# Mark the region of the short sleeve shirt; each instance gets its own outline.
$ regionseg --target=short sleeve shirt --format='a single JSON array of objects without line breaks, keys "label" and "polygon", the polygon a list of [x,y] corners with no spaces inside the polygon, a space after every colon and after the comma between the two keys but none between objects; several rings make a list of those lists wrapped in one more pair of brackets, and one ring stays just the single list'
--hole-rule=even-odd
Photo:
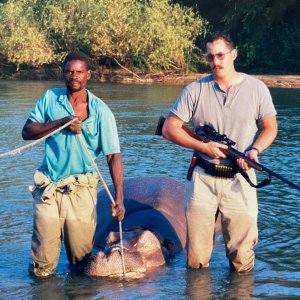
[{"label": "short sleeve shirt", "polygon": [[259,123],[268,118],[276,115],[276,111],[269,90],[263,82],[244,73],[242,81],[235,85],[231,86],[228,93],[225,93],[214,79],[212,74],[190,84],[182,91],[173,107],[171,108],[171,112],[176,115],[185,122],[192,120],[195,129],[198,134],[202,126],[208,125],[221,134],[225,134],[228,138],[236,142],[235,148],[240,151],[243,152],[253,144],[257,133]]},{"label": "short sleeve shirt", "polygon": [[[81,143],[78,135],[73,133],[66,129],[64,129],[45,139],[45,155],[41,166],[39,170],[46,174],[50,180],[56,183],[62,179],[71,175],[94,173],[93,164],[88,153]],[[88,109],[89,115],[87,119],[82,122],[82,134],[89,150],[94,159],[101,153],[106,155],[120,152],[120,148],[117,128],[114,116],[112,112],[106,104],[87,89],[88,97]],[[44,123],[51,122],[70,115],[74,115],[74,111],[67,97],[66,88],[54,88],[48,90],[37,102],[36,106],[30,114],[29,119],[35,122]]]}]

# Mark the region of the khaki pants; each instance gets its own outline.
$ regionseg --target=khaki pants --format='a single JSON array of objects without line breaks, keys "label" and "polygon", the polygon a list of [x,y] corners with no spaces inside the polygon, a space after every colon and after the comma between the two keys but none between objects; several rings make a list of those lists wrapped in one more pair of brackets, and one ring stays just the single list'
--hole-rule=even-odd
[{"label": "khaki pants", "polygon": [[32,243],[33,273],[37,276],[48,276],[54,272],[58,262],[60,253],[62,240],[64,240],[67,256],[70,266],[75,266],[91,253],[93,245],[96,222],[96,188],[99,180],[90,174],[85,175],[71,176],[62,180],[57,184],[52,183],[45,175],[37,170],[34,176],[35,187],[32,193],[34,200],[34,217]]},{"label": "khaki pants", "polygon": [[[252,270],[254,266],[254,253],[253,248],[256,243],[258,238],[257,219],[258,211],[256,189],[251,187],[247,181],[238,173],[234,178],[230,179],[218,178],[205,174],[203,169],[197,166],[194,171],[191,181],[186,181],[185,200],[185,205],[187,221],[187,245],[188,267],[195,268],[208,267],[213,247],[215,216],[217,209],[219,209],[221,216],[223,234],[226,250],[227,257],[237,272],[246,272]],[[253,183],[257,182],[254,170],[250,170],[248,174]]]}]

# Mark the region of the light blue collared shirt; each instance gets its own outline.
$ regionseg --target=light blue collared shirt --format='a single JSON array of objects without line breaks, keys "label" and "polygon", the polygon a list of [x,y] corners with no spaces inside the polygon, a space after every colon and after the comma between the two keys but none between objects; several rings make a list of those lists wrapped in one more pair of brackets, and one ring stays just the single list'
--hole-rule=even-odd
[{"label": "light blue collared shirt", "polygon": [[[78,136],[67,129],[63,129],[45,140],[45,155],[42,164],[38,169],[48,176],[50,180],[56,183],[62,179],[71,175],[94,173],[93,165],[89,156],[85,149],[82,145]],[[94,160],[101,152],[105,155],[116,153],[120,153],[120,147],[116,123],[113,114],[107,105],[88,90],[88,118],[82,122],[82,134]],[[65,88],[53,88],[46,91],[46,93],[37,101],[36,106],[30,114],[29,119],[35,122],[46,123],[74,114],[73,109],[67,97]]]}]

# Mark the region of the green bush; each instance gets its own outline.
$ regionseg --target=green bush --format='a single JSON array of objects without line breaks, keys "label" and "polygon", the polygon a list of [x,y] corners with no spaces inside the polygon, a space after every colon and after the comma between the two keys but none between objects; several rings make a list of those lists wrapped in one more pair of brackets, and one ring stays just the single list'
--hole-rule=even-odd
[{"label": "green bush", "polygon": [[26,0],[19,1],[9,1],[5,4],[1,4],[0,9],[0,53],[7,58],[8,62],[12,62],[16,65],[18,70],[20,65],[24,64],[36,66],[43,64],[52,62],[55,58],[51,45],[48,40],[46,34],[41,30],[38,21],[34,18],[33,6],[36,1]]},{"label": "green bush", "polygon": [[104,57],[115,60],[126,66],[144,68],[148,70],[161,69],[180,69],[187,68],[195,48],[195,39],[206,32],[207,22],[199,16],[190,8],[185,8],[177,4],[172,4],[167,0],[72,0],[9,0],[6,4],[2,4],[0,8],[1,19],[0,24],[0,54],[4,55],[8,61],[17,65],[24,64],[36,66],[48,63],[58,63],[69,52],[76,49],[84,51],[93,58],[95,62]]}]

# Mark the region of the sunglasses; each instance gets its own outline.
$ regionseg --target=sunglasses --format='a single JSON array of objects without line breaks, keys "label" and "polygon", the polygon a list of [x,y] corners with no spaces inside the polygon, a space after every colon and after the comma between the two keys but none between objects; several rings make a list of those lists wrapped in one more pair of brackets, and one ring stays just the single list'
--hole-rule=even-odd
[{"label": "sunglasses", "polygon": [[210,53],[205,56],[205,57],[208,62],[211,62],[215,59],[213,58],[217,58],[219,60],[224,60],[226,55],[232,52],[230,51],[226,53],[219,52],[221,53],[212,54]]}]

